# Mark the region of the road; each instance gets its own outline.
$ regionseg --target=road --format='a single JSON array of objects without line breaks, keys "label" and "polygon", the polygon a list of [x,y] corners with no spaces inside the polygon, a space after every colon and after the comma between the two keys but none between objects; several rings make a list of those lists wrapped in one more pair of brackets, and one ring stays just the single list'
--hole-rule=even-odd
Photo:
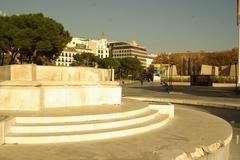
[{"label": "road", "polygon": [[[153,98],[162,98],[167,100],[176,99],[182,99],[186,104],[188,100],[196,100],[196,101],[200,100],[208,102],[217,103],[223,103],[231,105],[240,106],[240,95],[233,92],[234,88],[232,87],[220,87],[222,86],[214,87],[193,87],[184,85],[180,85],[174,86],[174,91],[170,93],[167,92],[165,87],[159,85],[155,83],[144,83],[143,86],[138,83],[133,84],[126,84],[122,86],[123,92],[123,96],[140,97]],[[225,108],[218,108],[201,105],[174,104],[175,106],[181,108],[185,108],[203,111],[203,112],[207,112],[222,118],[229,122],[233,127],[233,137],[230,146],[230,156],[229,160],[240,160],[240,110],[228,109],[226,104]],[[158,103],[157,101],[153,103]]]}]

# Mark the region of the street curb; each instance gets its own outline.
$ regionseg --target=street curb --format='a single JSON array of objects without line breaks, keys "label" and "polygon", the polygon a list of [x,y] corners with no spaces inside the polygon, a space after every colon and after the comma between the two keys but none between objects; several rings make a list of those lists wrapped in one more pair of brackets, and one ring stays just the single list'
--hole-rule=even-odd
[{"label": "street curb", "polygon": [[236,104],[232,104],[220,102],[213,101],[197,100],[181,99],[163,98],[157,98],[141,97],[127,96],[123,98],[127,98],[132,99],[143,101],[152,102],[171,103],[179,104],[192,105],[205,106],[217,108],[227,109],[240,110],[240,105]]}]

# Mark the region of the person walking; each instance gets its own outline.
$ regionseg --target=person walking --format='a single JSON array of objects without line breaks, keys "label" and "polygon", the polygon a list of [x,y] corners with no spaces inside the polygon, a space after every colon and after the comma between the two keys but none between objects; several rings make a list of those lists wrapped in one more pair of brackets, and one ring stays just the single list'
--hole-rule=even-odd
[{"label": "person walking", "polygon": [[140,81],[141,86],[143,86],[143,78],[141,76]]}]

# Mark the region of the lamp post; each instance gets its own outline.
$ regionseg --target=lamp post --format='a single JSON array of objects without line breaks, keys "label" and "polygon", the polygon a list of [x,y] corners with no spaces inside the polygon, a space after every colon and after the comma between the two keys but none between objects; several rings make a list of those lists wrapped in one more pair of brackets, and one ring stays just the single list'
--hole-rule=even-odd
[{"label": "lamp post", "polygon": [[237,93],[238,89],[238,71],[237,66],[238,60],[235,59],[234,61],[235,71],[235,90]]},{"label": "lamp post", "polygon": [[170,62],[170,89],[173,90],[173,84],[172,86],[173,80],[173,64],[174,63]]},{"label": "lamp post", "polygon": [[169,63],[168,67],[169,65],[168,70],[168,87],[167,88],[168,92],[173,91],[173,84],[172,86],[173,78],[173,63],[171,62],[169,62]]},{"label": "lamp post", "polygon": [[[237,21],[238,33],[238,72],[237,75],[238,73],[238,78],[236,78],[237,80],[236,85],[237,87],[237,83],[240,83],[240,75],[239,77],[240,73],[240,4],[239,0],[237,0]],[[237,71],[235,72],[236,74]],[[236,65],[235,68],[236,69]]]}]

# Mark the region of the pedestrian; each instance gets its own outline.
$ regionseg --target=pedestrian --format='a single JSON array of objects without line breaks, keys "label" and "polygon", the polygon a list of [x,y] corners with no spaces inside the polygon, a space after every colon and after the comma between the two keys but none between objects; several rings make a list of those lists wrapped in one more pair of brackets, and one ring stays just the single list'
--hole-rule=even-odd
[{"label": "pedestrian", "polygon": [[143,79],[141,77],[140,81],[142,87],[143,84]]}]

